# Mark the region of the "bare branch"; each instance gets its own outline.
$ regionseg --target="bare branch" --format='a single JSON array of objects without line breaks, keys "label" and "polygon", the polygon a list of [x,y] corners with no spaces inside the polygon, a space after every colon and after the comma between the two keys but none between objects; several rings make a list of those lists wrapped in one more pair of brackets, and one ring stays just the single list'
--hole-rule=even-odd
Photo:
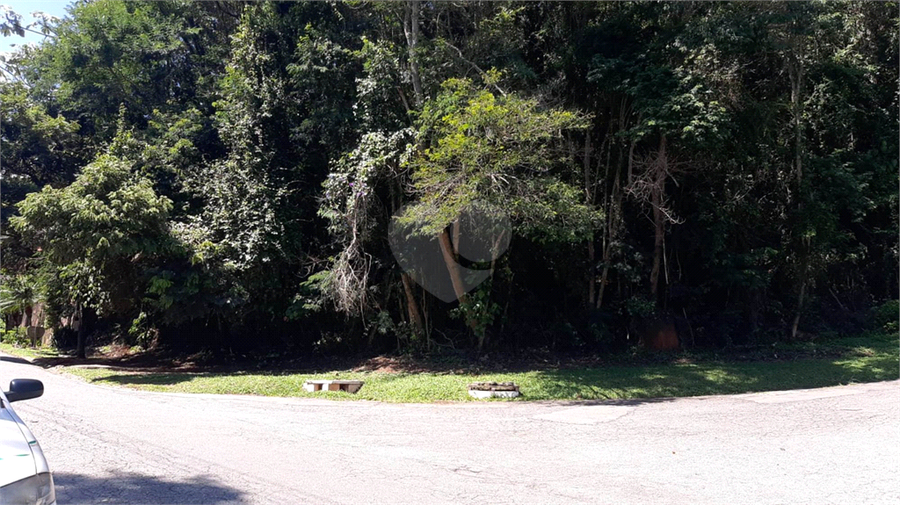
[{"label": "bare branch", "polygon": [[[442,43],[454,50],[455,50],[458,55],[459,59],[467,63],[476,70],[483,76],[488,74],[476,64],[464,57],[462,51],[457,47],[445,40],[442,40]],[[505,97],[507,96],[507,93],[495,83],[492,83],[493,87]]]}]

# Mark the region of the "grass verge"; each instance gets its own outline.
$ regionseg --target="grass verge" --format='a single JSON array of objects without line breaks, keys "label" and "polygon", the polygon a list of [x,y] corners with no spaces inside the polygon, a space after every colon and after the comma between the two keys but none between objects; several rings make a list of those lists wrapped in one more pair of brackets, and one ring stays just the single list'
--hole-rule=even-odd
[{"label": "grass verge", "polygon": [[[470,401],[466,388],[468,383],[478,381],[513,381],[522,388],[521,400],[621,399],[728,394],[819,387],[897,379],[900,374],[897,336],[881,334],[827,342],[823,357],[788,360],[737,362],[720,361],[680,362],[656,364],[569,368],[511,372],[479,373],[396,373],[337,370],[324,373],[232,372],[222,373],[141,372],[112,368],[90,368],[64,365],[63,370],[93,383],[164,392],[236,394],[370,400],[397,402]],[[306,393],[302,388],[304,380],[313,379],[357,379],[366,381],[364,387],[356,394],[333,392]],[[22,354],[21,348],[9,350],[5,345],[0,350]]]},{"label": "grass verge", "polygon": [[60,356],[56,349],[49,347],[40,347],[34,348],[27,346],[22,347],[7,343],[0,343],[0,351],[4,352],[8,354],[31,359],[42,358],[55,358]]}]

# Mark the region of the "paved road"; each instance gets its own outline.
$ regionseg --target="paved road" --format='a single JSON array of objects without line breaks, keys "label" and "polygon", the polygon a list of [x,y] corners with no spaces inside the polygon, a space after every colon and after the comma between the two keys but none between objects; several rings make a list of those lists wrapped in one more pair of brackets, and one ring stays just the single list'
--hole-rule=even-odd
[{"label": "paved road", "polygon": [[46,391],[42,398],[16,404],[16,409],[39,439],[54,471],[60,504],[185,504],[478,503],[496,504],[517,503],[817,504],[900,503],[900,385],[898,381],[814,390],[640,402],[568,403],[487,403],[412,405],[252,397],[148,393],[93,385],[5,357],[0,362],[0,385],[17,376],[44,380]]}]

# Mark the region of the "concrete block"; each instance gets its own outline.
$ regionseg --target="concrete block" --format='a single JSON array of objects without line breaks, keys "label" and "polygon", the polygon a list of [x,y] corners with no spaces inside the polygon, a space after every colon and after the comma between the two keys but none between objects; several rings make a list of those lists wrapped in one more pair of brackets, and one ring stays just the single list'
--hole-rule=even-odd
[{"label": "concrete block", "polygon": [[495,398],[514,398],[520,395],[519,391],[516,390],[512,391],[495,391],[473,390],[469,390],[468,392],[470,396],[478,399]]},{"label": "concrete block", "polygon": [[324,390],[331,391],[345,391],[351,393],[356,393],[363,385],[365,381],[353,380],[308,380],[304,383],[303,388],[305,391],[312,392]]}]

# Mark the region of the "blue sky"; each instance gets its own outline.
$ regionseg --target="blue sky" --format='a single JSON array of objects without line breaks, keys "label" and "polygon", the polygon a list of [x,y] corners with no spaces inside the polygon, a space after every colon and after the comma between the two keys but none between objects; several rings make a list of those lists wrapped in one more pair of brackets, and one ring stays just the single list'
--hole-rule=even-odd
[{"label": "blue sky", "polygon": [[[4,5],[9,7],[18,14],[22,16],[22,24],[26,26],[35,21],[31,13],[36,11],[40,11],[61,18],[66,15],[66,8],[73,0],[0,0],[0,5]],[[0,36],[0,52],[4,53],[16,49],[12,44],[20,45],[30,42],[39,44],[43,37],[38,34],[26,32],[26,37],[21,37],[14,35],[7,37]]]}]

